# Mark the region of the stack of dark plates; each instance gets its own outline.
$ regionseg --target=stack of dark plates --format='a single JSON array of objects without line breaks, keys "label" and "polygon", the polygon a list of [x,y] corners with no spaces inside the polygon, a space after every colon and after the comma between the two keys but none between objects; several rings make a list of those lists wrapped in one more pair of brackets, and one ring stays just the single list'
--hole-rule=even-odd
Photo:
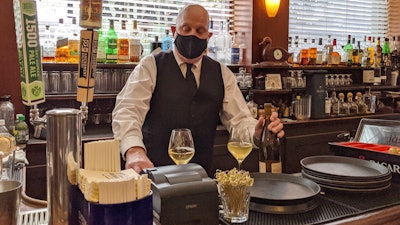
[{"label": "stack of dark plates", "polygon": [[390,187],[392,174],[389,169],[377,163],[370,161],[354,158],[339,156],[311,156],[313,157],[308,157],[301,160],[302,172],[302,176],[315,182],[321,186],[321,188],[329,189],[338,191],[353,192],[361,192],[361,193],[381,191]]}]

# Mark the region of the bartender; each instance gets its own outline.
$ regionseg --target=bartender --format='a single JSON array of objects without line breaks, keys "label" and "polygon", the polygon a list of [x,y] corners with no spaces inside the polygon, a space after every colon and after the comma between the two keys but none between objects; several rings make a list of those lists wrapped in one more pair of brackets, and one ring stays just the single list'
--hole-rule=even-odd
[{"label": "bartender", "polygon": [[[182,8],[176,18],[176,26],[171,27],[175,39],[173,50],[145,56],[134,69],[121,92],[117,95],[115,107],[112,114],[113,118],[112,127],[115,138],[121,140],[121,154],[126,161],[125,168],[132,168],[138,172],[151,167],[174,164],[168,155],[168,144],[172,129],[179,128],[189,128],[192,132],[196,153],[191,162],[201,165],[210,174],[214,174],[211,170],[214,138],[219,119],[228,130],[234,126],[244,126],[249,127],[254,137],[260,137],[265,119],[253,119],[247,107],[234,75],[226,66],[210,58],[205,55],[208,41],[212,34],[208,32],[209,22],[209,15],[205,8],[196,4],[189,4]],[[268,129],[277,134],[281,139],[284,135],[283,126],[276,113],[272,113]]]}]

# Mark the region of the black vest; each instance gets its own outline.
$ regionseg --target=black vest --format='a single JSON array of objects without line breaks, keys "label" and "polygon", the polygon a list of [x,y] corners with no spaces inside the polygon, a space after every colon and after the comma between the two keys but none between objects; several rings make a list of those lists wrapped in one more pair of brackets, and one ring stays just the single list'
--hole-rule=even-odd
[{"label": "black vest", "polygon": [[208,57],[204,56],[202,61],[200,81],[200,85],[194,96],[193,96],[179,67],[174,57],[173,52],[160,52],[155,57],[157,68],[157,77],[155,89],[151,99],[149,112],[147,114],[142,128],[143,140],[146,147],[148,156],[156,166],[175,164],[168,155],[168,146],[171,130],[175,128],[189,128],[193,136],[195,147],[195,156],[190,162],[197,163],[205,168],[208,173],[212,163],[212,157],[214,138],[224,95],[224,86],[221,71],[220,64]]}]

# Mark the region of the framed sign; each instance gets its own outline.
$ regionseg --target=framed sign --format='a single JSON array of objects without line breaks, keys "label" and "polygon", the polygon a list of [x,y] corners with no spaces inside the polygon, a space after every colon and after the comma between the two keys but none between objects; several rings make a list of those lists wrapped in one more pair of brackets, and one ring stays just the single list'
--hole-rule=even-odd
[{"label": "framed sign", "polygon": [[266,75],[265,84],[265,89],[268,90],[281,90],[282,88],[281,75],[279,74],[268,74]]}]

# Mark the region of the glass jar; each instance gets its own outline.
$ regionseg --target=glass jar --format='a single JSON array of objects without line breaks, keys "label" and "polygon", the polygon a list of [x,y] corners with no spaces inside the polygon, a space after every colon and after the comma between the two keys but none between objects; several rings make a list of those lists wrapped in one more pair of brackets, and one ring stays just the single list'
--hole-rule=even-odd
[{"label": "glass jar", "polygon": [[13,134],[14,124],[14,106],[11,101],[11,96],[9,95],[5,95],[0,97],[0,119],[4,119],[5,121],[5,125],[9,131],[10,134]]}]

